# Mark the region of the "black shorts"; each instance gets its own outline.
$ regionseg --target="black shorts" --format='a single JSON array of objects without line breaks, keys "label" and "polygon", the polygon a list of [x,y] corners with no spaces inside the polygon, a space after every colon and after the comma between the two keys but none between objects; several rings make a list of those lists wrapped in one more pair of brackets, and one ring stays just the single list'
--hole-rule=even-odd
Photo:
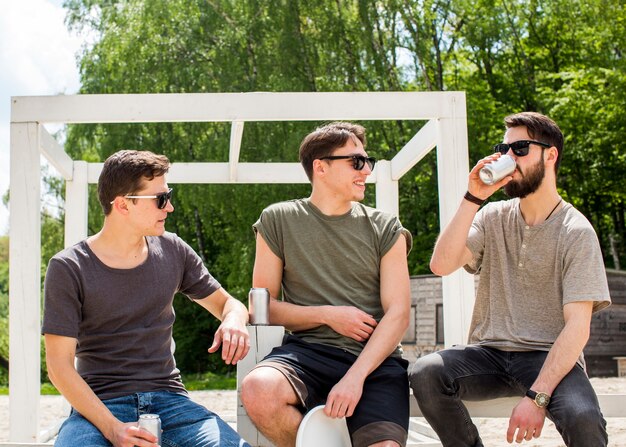
[{"label": "black shorts", "polygon": [[[402,445],[406,445],[409,420],[409,387],[407,373],[408,361],[397,357],[388,357],[380,366],[369,375],[364,383],[362,396],[351,417],[346,419],[353,446],[357,447],[370,445],[385,440],[393,440]],[[338,348],[325,345],[304,342],[296,336],[286,335],[281,346],[274,348],[271,352],[257,367],[272,367],[280,371],[291,384],[301,403],[301,411],[305,413],[316,406],[325,404],[327,396],[334,385],[341,379],[356,360],[357,356]]]}]

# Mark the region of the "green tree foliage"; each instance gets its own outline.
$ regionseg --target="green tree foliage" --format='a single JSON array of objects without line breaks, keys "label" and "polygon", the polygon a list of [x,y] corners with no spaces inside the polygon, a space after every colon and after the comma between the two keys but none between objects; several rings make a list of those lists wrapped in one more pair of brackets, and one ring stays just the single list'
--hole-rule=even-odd
[{"label": "green tree foliage", "polygon": [[[583,210],[597,228],[609,267],[626,262],[624,246],[624,156],[618,145],[624,137],[625,107],[624,51],[626,14],[622,0],[349,0],[315,1],[291,0],[67,0],[69,26],[94,32],[97,38],[80,56],[81,93],[149,93],[287,91],[429,91],[462,90],[467,92],[470,160],[477,160],[503,137],[502,116],[524,110],[538,110],[557,119],[567,137],[561,187],[564,195]],[[209,268],[228,290],[243,300],[250,284],[255,240],[250,227],[264,207],[276,201],[309,195],[307,185],[175,185],[174,212],[168,220],[168,229],[179,234],[196,249]],[[69,128],[66,149],[75,158],[99,162],[120,148],[147,149],[168,155],[172,161],[227,161],[230,124],[212,123],[170,123],[164,124],[73,125]],[[411,274],[426,273],[431,250],[439,230],[436,158],[433,152],[400,181],[400,218],[416,239],[409,260]],[[224,368],[217,356],[205,355],[217,323],[182,296],[175,301],[178,320],[175,329],[179,366],[189,372]],[[241,161],[296,161],[299,140],[319,123],[246,123],[242,146]],[[370,153],[380,158],[392,158],[423,122],[367,122]],[[91,194],[89,232],[97,231],[103,221],[95,196]],[[365,201],[374,204],[371,190]]]},{"label": "green tree foliage", "polygon": [[9,256],[9,239],[7,235],[0,237],[0,385],[4,385],[8,383],[9,351],[8,328],[8,294],[9,286],[8,282]]}]

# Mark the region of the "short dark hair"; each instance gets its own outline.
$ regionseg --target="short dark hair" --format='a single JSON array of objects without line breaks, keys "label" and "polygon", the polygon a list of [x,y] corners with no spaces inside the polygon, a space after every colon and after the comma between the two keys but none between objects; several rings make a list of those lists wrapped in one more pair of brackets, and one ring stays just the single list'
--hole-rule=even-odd
[{"label": "short dark hair", "polygon": [[359,139],[365,148],[366,144],[365,128],[360,125],[346,122],[335,122],[319,127],[304,138],[299,149],[299,159],[309,180],[313,181],[313,161],[332,154],[337,149],[345,145],[349,139]]},{"label": "short dark hair", "polygon": [[545,115],[535,112],[522,112],[507,116],[504,120],[507,129],[509,128],[525,126],[529,135],[532,139],[546,143],[557,148],[558,152],[557,160],[555,164],[555,174],[557,173],[561,162],[563,152],[564,138],[560,129],[554,121]]},{"label": "short dark hair", "polygon": [[158,155],[148,151],[121,150],[107,157],[98,180],[98,197],[105,216],[111,213],[112,208],[111,203],[116,197],[135,194],[141,190],[144,180],[148,180],[165,175],[169,171],[170,163],[167,157],[163,155]]}]

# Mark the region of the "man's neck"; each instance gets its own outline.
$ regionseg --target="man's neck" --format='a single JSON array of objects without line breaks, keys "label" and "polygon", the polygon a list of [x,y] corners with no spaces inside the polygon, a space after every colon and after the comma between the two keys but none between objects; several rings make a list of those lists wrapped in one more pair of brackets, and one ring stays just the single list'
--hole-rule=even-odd
[{"label": "man's neck", "polygon": [[352,207],[352,202],[337,197],[332,195],[320,193],[320,192],[313,189],[310,198],[311,203],[325,215],[330,216],[339,216],[348,213]]},{"label": "man's neck", "polygon": [[525,221],[529,226],[534,226],[544,222],[555,213],[562,205],[560,196],[554,186],[551,187],[544,184],[538,190],[526,197],[520,200],[520,210]]},{"label": "man's neck", "polygon": [[131,234],[123,229],[119,228],[114,224],[105,220],[105,224],[101,230],[87,240],[88,245],[100,260],[107,266],[115,268],[132,268],[144,262],[148,253],[147,244],[144,236],[137,234]]}]

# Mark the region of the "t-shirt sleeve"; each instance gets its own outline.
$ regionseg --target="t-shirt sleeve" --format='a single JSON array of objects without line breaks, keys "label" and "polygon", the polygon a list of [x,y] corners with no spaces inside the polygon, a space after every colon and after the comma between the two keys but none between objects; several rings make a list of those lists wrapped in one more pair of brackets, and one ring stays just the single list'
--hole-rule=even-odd
[{"label": "t-shirt sleeve", "polygon": [[385,223],[381,237],[380,248],[381,258],[390,250],[397,241],[398,238],[403,235],[406,243],[407,256],[412,248],[412,236],[410,232],[402,226],[401,222],[397,217],[393,216],[385,222]]},{"label": "t-shirt sleeve", "polygon": [[186,242],[179,238],[177,238],[183,253],[184,259],[184,267],[182,281],[179,291],[194,300],[205,298],[219,289],[221,285],[210,273],[198,255]]},{"label": "t-shirt sleeve", "polygon": [[49,262],[44,281],[44,314],[42,328],[42,334],[51,334],[69,337],[78,338],[80,324],[82,320],[82,304],[79,280],[68,264],[63,259],[53,258]]},{"label": "t-shirt sleeve", "polygon": [[463,267],[469,274],[475,274],[479,272],[482,264],[483,257],[485,246],[485,227],[484,229],[485,207],[479,211],[475,217],[469,232],[466,245],[472,254],[472,260]]},{"label": "t-shirt sleeve", "polygon": [[570,232],[568,236],[572,238],[567,245],[563,268],[563,304],[585,301],[594,301],[593,311],[596,312],[608,306],[611,302],[603,258],[597,236],[593,228],[589,225]]},{"label": "t-shirt sleeve", "polygon": [[254,232],[260,234],[268,246],[276,256],[284,262],[285,261],[284,252],[283,241],[278,212],[275,208],[267,207],[261,214],[258,220],[253,225]]}]

